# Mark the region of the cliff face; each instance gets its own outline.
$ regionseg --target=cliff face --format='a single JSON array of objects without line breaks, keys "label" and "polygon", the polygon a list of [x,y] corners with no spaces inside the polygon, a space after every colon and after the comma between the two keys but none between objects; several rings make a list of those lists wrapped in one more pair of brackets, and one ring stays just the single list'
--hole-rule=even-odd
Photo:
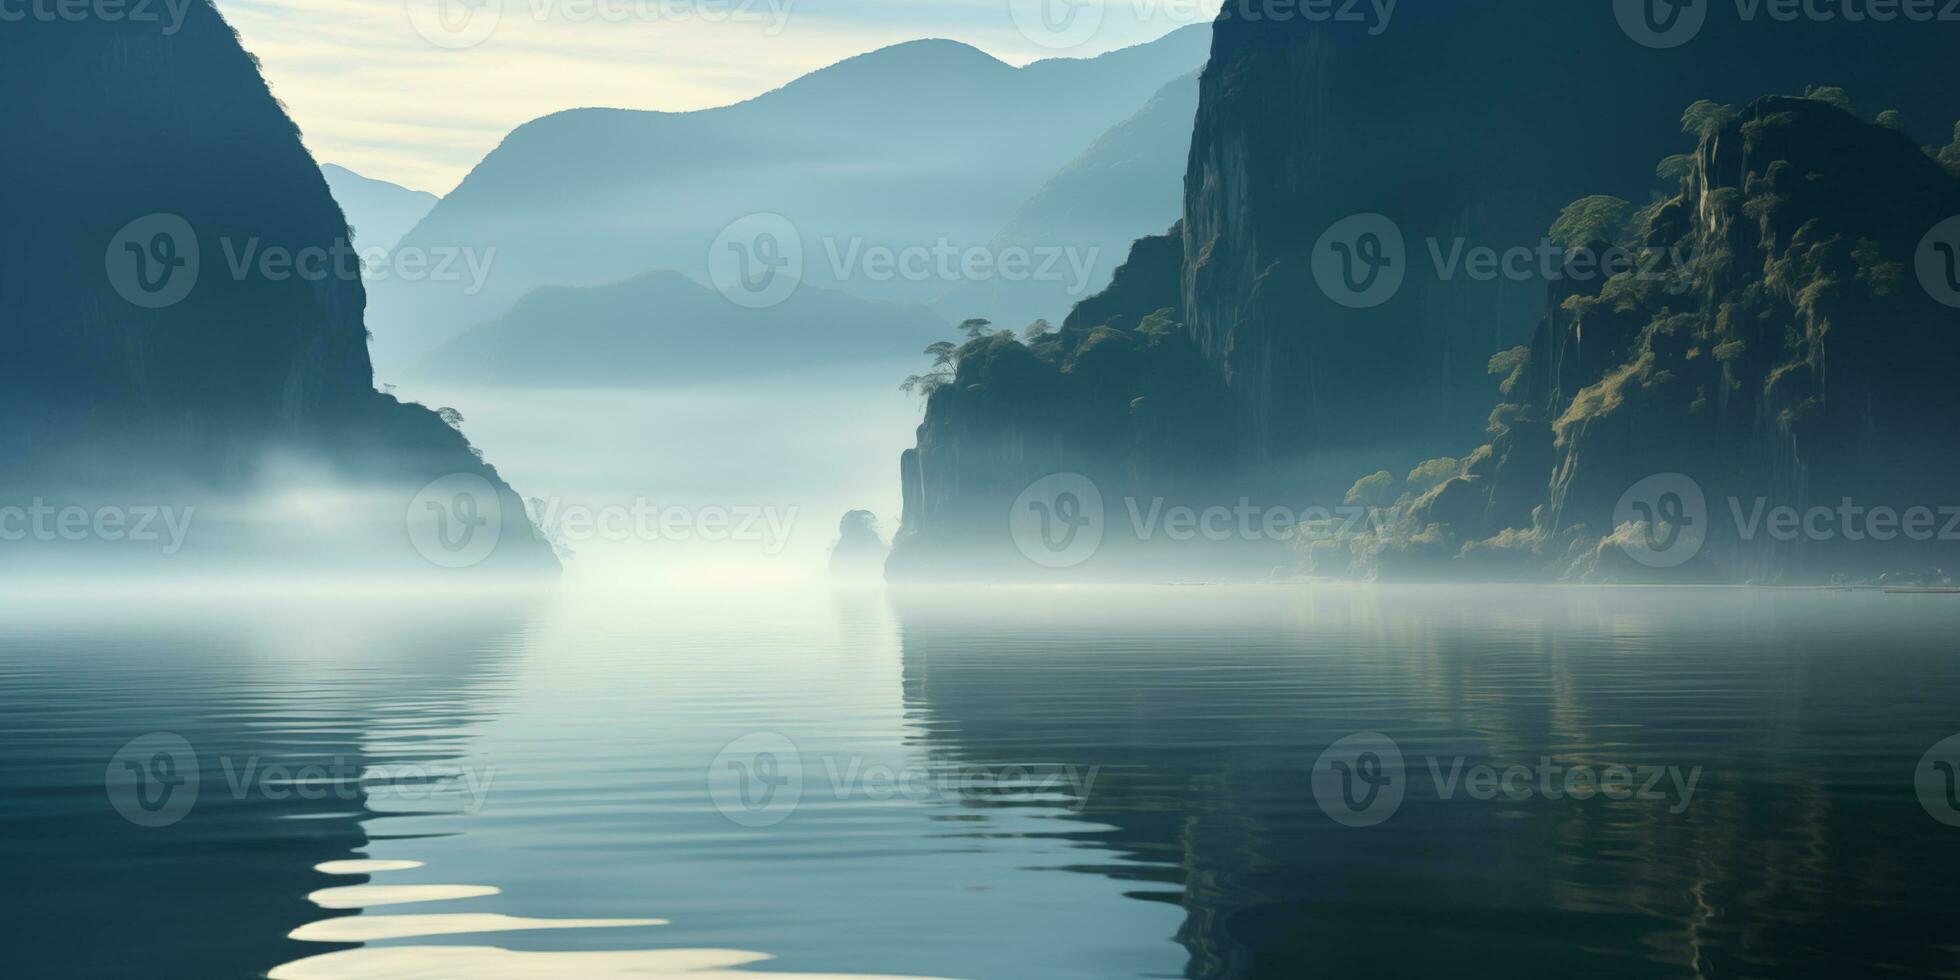
[{"label": "cliff face", "polygon": [[[905,512],[889,569],[894,576],[912,578],[1014,577],[1030,568],[1007,526],[1010,507],[1029,484],[1063,470],[1085,476],[1097,487],[1116,527],[1126,493],[1189,493],[1195,482],[1187,474],[1223,462],[1215,434],[1224,426],[1222,394],[1180,322],[1174,283],[1182,257],[1176,232],[1140,241],[1105,293],[1080,305],[1059,330],[1023,340],[1006,331],[972,339],[951,356],[945,373],[928,381],[926,419],[918,433],[918,446],[901,460]],[[1105,575],[1121,566],[1120,547],[1113,547],[1087,571]]]},{"label": "cliff face", "polygon": [[[1704,102],[1688,114],[1702,135],[1691,155],[1662,165],[1678,177],[1614,239],[1595,242],[1683,258],[1657,277],[1628,273],[1584,288],[1560,288],[1489,422],[1493,440],[1467,457],[1458,476],[1412,501],[1396,529],[1345,554],[1322,554],[1324,571],[1352,558],[1358,571],[1388,575],[1520,574],[1602,581],[1776,581],[1944,578],[1960,555],[1960,538],[1945,527],[1960,508],[1960,462],[1953,459],[1951,421],[1960,410],[1953,370],[1960,362],[1960,311],[1934,299],[1948,270],[1917,268],[1940,221],[1960,213],[1960,181],[1900,131],[1861,121],[1830,101],[1765,97],[1739,113]],[[1799,525],[1779,525],[1778,511],[1799,516]]]},{"label": "cliff face", "polygon": [[[1228,4],[1215,26],[1212,57],[1203,74],[1180,227],[1175,312],[1185,343],[1162,350],[1196,358],[1193,417],[1211,426],[1190,462],[1159,457],[1152,470],[1208,499],[1341,503],[1360,462],[1399,470],[1481,440],[1495,386],[1486,371],[1492,355],[1527,343],[1548,302],[1543,275],[1474,277],[1444,259],[1458,249],[1540,250],[1566,205],[1593,194],[1640,201],[1650,192],[1657,149],[1678,144],[1681,108],[1702,99],[1742,103],[1768,92],[1803,92],[1819,81],[1844,86],[1873,108],[1895,108],[1933,134],[1932,123],[1960,117],[1960,73],[1951,59],[1960,24],[1744,21],[1727,5],[1712,4],[1696,39],[1671,49],[1643,45],[1619,24],[1610,5],[1518,0],[1504,4],[1399,4],[1389,24],[1240,17],[1241,5]],[[956,389],[930,401],[919,447],[907,462],[908,516],[896,546],[895,571],[928,539],[912,520],[966,505],[981,513],[1005,502],[961,501],[962,489],[982,478],[963,449],[1005,435]],[[1314,258],[1332,229],[1355,215],[1382,215],[1405,240],[1400,288],[1373,305],[1342,302],[1317,282]],[[1161,288],[1121,282],[1077,308],[1091,322],[1147,317]],[[1102,442],[1076,456],[1058,451],[1042,465],[1086,474],[1100,455],[1130,460],[1126,443]],[[1016,442],[1048,445],[1075,420],[1053,417],[1017,421]]]},{"label": "cliff face", "polygon": [[[1506,247],[1535,245],[1564,204],[1590,194],[1637,197],[1648,184],[1653,148],[1670,145],[1681,108],[1701,98],[1740,103],[1769,92],[1803,92],[1808,84],[1835,84],[1927,123],[1960,117],[1950,58],[1960,25],[1745,22],[1717,3],[1694,41],[1661,51],[1630,39],[1607,4],[1518,0],[1499,4],[1402,4],[1378,34],[1369,23],[1245,20],[1231,3],[1217,24],[1187,173],[1182,290],[1191,335],[1226,385],[1252,461],[1280,466],[1351,447],[1393,448],[1417,459],[1474,437],[1490,395],[1482,370],[1490,353],[1524,342],[1543,301],[1543,285],[1438,274],[1428,240]],[[1359,212],[1392,218],[1407,241],[1406,282],[1380,306],[1354,310],[1329,300],[1311,274],[1311,255],[1323,231]]]},{"label": "cliff face", "polygon": [[0,363],[0,401],[9,422],[0,438],[0,480],[9,496],[169,494],[189,504],[245,490],[271,454],[287,456],[388,495],[367,519],[407,550],[402,531],[410,500],[420,486],[451,473],[478,477],[494,488],[509,528],[493,564],[551,567],[549,550],[535,544],[518,499],[436,414],[374,391],[363,322],[365,299],[345,220],[300,138],[231,29],[204,0],[186,6],[184,20],[24,20],[0,30],[0,77],[15,96],[0,106],[0,208],[10,227],[0,242],[0,325],[10,352]]}]

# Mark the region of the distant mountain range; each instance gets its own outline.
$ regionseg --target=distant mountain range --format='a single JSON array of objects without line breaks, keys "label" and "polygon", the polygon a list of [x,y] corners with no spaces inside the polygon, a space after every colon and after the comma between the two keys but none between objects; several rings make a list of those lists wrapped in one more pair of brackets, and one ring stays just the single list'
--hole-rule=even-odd
[{"label": "distant mountain range", "polygon": [[321,169],[330,190],[346,217],[357,248],[391,249],[406,233],[425,217],[438,201],[437,196],[427,192],[411,190],[386,181],[366,177],[335,164],[322,164]]},{"label": "distant mountain range", "polygon": [[447,341],[420,362],[421,376],[488,384],[540,386],[627,386],[757,375],[786,369],[915,353],[929,343],[951,336],[932,313],[920,306],[876,303],[805,284],[780,305],[755,310],[735,305],[716,292],[676,272],[656,272],[619,283],[593,287],[545,287],[527,296],[508,314]]},{"label": "distant mountain range", "polygon": [[1018,248],[1034,252],[1058,246],[1077,249],[1092,257],[1091,275],[1081,284],[1058,278],[1007,281],[999,278],[961,283],[931,304],[950,323],[981,316],[1002,325],[1017,328],[1039,318],[1060,324],[1075,304],[1104,289],[1136,239],[1165,232],[1180,216],[1185,172],[1198,102],[1198,75],[1195,71],[1166,84],[1136,115],[1109,130],[1023,204],[990,245],[996,255]]},{"label": "distant mountain range", "polygon": [[[491,271],[481,288],[453,280],[374,283],[370,308],[378,363],[405,366],[469,327],[499,317],[533,288],[614,283],[659,270],[682,272],[707,283],[710,247],[731,223],[758,212],[782,215],[794,228],[804,262],[803,281],[884,302],[930,302],[959,284],[947,275],[883,274],[862,260],[869,250],[976,249],[994,241],[1038,191],[1110,129],[1137,115],[1165,85],[1204,65],[1210,28],[1197,24],[1150,43],[1088,59],[1053,59],[1015,68],[965,44],[942,40],[913,41],[854,57],[738,105],[686,113],[591,108],[556,113],[518,127],[400,242],[431,251],[469,248],[485,255]],[[1110,239],[1098,228],[1091,246]]]}]

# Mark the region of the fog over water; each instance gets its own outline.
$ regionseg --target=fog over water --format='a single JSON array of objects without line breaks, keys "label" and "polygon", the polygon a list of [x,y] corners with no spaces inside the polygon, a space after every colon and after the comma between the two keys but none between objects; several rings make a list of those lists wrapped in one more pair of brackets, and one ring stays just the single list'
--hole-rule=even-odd
[{"label": "fog over water", "polygon": [[566,561],[566,576],[649,577],[658,581],[819,582],[843,514],[860,509],[875,513],[887,542],[900,520],[898,460],[922,414],[921,400],[898,390],[898,381],[918,366],[906,360],[695,385],[640,389],[403,388],[402,396],[461,410],[469,436],[521,495],[545,502],[531,516],[559,529],[574,554]]}]

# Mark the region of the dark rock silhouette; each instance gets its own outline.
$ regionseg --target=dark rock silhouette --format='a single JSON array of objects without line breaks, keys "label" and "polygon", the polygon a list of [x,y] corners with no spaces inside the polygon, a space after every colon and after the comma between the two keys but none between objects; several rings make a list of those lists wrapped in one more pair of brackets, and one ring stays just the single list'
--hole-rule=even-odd
[{"label": "dark rock silhouette", "polygon": [[829,563],[829,570],[833,577],[877,579],[880,575],[887,553],[885,544],[878,531],[876,516],[869,511],[856,510],[846,513],[840,521],[839,538],[833,547]]},{"label": "dark rock silhouette", "polygon": [[[1390,31],[1334,21],[1246,19],[1229,3],[1214,28],[1213,55],[1202,77],[1174,282],[1124,282],[1080,305],[1070,323],[1135,323],[1168,308],[1180,342],[1151,347],[1152,371],[1192,374],[1189,405],[1164,424],[1205,426],[1202,446],[1187,459],[1161,451],[1169,430],[1115,428],[1088,442],[1077,414],[1000,411],[1003,403],[1068,404],[1103,383],[1069,371],[1058,382],[1031,370],[1028,383],[973,356],[1010,366],[1031,360],[1007,344],[963,350],[956,381],[931,397],[919,444],[903,461],[907,509],[892,566],[895,575],[929,567],[986,576],[934,543],[963,537],[1011,555],[1004,516],[1019,490],[1054,471],[1095,476],[1106,498],[1187,493],[1206,501],[1338,505],[1358,475],[1462,452],[1481,438],[1496,383],[1486,373],[1491,356],[1527,343],[1547,301],[1544,284],[1438,274],[1429,243],[1537,247],[1568,204],[1595,194],[1640,201],[1651,190],[1654,160],[1678,143],[1681,108],[1704,98],[1740,104],[1769,92],[1800,93],[1819,80],[1843,85],[1869,106],[1893,108],[1937,137],[1960,112],[1960,71],[1951,57],[1960,24],[1749,23],[1717,4],[1694,42],[1664,51],[1635,42],[1607,6],[1528,0],[1497,5],[1434,4],[1399,9]],[[1389,302],[1362,310],[1341,305],[1317,286],[1311,258],[1323,235],[1343,218],[1371,212],[1389,217],[1407,240],[1406,281]],[[1160,268],[1165,243],[1145,239],[1141,267]]]},{"label": "dark rock silhouette", "polygon": [[[140,19],[24,20],[0,30],[0,76],[12,91],[37,93],[0,106],[0,208],[10,226],[0,245],[0,322],[9,350],[0,363],[0,402],[10,423],[0,433],[0,482],[9,496],[164,497],[195,504],[247,493],[272,457],[376,494],[358,515],[373,533],[398,545],[398,554],[364,556],[424,569],[402,534],[410,502],[423,486],[454,473],[473,479],[500,513],[500,544],[481,567],[524,572],[556,569],[548,548],[534,540],[520,500],[437,413],[375,391],[362,316],[365,300],[344,217],[319,170],[234,32],[207,2],[197,0],[175,34]],[[306,555],[286,554],[285,562],[304,567]]]},{"label": "dark rock silhouette", "polygon": [[[1771,97],[1736,112],[1704,104],[1689,114],[1707,126],[1677,182],[1634,218],[1626,241],[1594,244],[1663,250],[1689,260],[1678,273],[1562,285],[1490,421],[1493,440],[1467,456],[1454,478],[1411,500],[1397,527],[1352,549],[1358,573],[1383,575],[1534,575],[1604,581],[1937,580],[1960,563],[1960,539],[1944,531],[1960,480],[1950,427],[1960,402],[1951,374],[1960,360],[1960,311],[1940,303],[1915,271],[1916,257],[1939,220],[1960,214],[1960,183],[1904,135],[1818,99]],[[1789,534],[1762,523],[1781,507],[1832,510],[1828,523]],[[1923,534],[1905,525],[1915,507],[1925,510]]]}]

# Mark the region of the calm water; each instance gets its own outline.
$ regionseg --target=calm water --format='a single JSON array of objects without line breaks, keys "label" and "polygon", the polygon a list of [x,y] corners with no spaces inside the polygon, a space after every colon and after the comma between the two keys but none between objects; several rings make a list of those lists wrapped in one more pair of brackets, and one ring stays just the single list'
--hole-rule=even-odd
[{"label": "calm water", "polygon": [[1941,823],[1952,787],[1914,782],[1931,749],[1960,730],[1960,597],[1712,591],[1279,588],[675,595],[585,592],[471,603],[417,599],[4,603],[0,610],[0,907],[12,977],[569,977],[793,974],[951,977],[1960,976],[1960,827]]}]

